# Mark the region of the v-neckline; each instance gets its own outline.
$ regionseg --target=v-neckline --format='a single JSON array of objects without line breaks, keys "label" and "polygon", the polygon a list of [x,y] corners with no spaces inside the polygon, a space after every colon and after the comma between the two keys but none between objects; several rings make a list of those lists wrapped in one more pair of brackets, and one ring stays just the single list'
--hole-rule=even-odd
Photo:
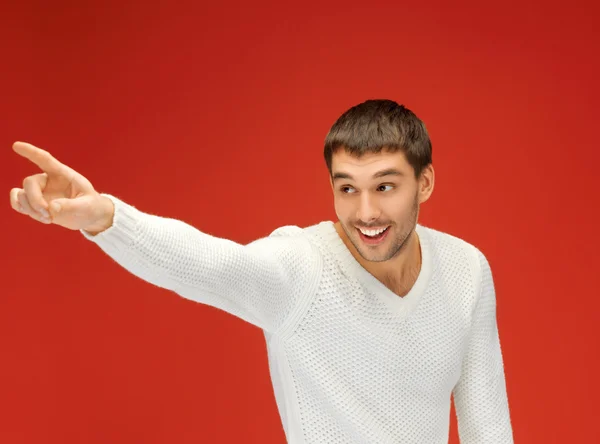
[{"label": "v-neckline", "polygon": [[334,251],[339,256],[338,259],[340,263],[345,269],[349,276],[353,276],[386,304],[396,316],[403,317],[413,311],[425,290],[430,279],[432,271],[431,245],[427,227],[417,224],[415,229],[419,238],[419,243],[421,251],[421,268],[415,282],[407,294],[401,297],[396,294],[360,264],[352,254],[339,235],[335,227],[335,223],[331,221],[325,221],[326,227],[330,232],[330,237]]}]

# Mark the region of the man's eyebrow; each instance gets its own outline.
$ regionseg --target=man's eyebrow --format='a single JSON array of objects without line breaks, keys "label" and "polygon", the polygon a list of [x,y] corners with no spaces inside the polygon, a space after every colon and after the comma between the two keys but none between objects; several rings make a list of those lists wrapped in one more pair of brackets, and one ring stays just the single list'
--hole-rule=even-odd
[{"label": "man's eyebrow", "polygon": [[[389,168],[376,172],[372,177],[373,179],[391,175],[399,176],[403,177],[405,174],[401,171],[394,168]],[[343,172],[337,172],[333,174],[332,179],[334,181],[338,179],[344,179],[355,180],[350,174]]]}]

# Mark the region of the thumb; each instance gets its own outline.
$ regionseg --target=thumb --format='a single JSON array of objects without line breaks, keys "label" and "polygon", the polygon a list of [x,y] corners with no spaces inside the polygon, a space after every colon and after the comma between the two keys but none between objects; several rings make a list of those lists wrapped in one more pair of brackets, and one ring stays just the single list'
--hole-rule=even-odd
[{"label": "thumb", "polygon": [[57,198],[50,201],[48,209],[51,219],[53,223],[70,229],[75,230],[88,226],[95,221],[97,217],[95,209],[96,205],[96,196],[87,194],[72,198]]},{"label": "thumb", "polygon": [[72,215],[85,213],[85,208],[86,200],[88,200],[85,195],[80,197],[72,198],[59,198],[52,200],[49,204],[49,212],[52,218],[59,217],[63,217],[67,215]]},{"label": "thumb", "polygon": [[54,199],[54,200],[50,202],[49,209],[50,213],[52,216],[56,216],[60,213],[63,212],[64,214],[65,206],[67,210],[69,206],[69,205],[68,201],[72,199],[62,198],[58,198],[60,199]]}]

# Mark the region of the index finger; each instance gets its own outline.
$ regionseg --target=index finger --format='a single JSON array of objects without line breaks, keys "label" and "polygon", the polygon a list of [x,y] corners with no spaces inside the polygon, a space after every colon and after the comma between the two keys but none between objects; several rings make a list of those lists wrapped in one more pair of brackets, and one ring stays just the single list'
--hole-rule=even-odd
[{"label": "index finger", "polygon": [[66,167],[62,164],[48,152],[31,144],[24,142],[15,142],[13,145],[13,150],[18,154],[30,160],[46,173],[53,174],[59,174],[64,173]]}]

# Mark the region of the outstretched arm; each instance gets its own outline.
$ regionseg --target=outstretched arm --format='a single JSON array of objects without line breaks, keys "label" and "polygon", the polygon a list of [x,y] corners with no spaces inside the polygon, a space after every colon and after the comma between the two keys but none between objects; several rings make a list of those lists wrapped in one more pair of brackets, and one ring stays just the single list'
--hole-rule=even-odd
[{"label": "outstretched arm", "polygon": [[242,245],[230,240],[211,236],[179,220],[157,216],[143,212],[111,195],[102,194],[113,202],[115,210],[112,225],[94,236],[81,229],[83,236],[95,243],[121,266],[147,282],[175,292],[185,298],[219,308],[267,331],[272,332],[279,328],[302,301],[316,290],[321,270],[321,260],[316,248],[302,235],[299,227],[282,227],[267,237],[259,239],[247,245]]},{"label": "outstretched arm", "polygon": [[94,242],[123,267],[144,280],[177,293],[184,297],[222,309],[272,333],[282,325],[308,297],[316,291],[322,267],[321,258],[316,248],[304,237],[299,227],[282,227],[266,237],[244,246],[229,240],[208,235],[181,221],[145,213],[111,195],[98,193],[86,177],[59,161],[47,151],[26,142],[14,142],[13,150],[39,167],[43,172],[26,177],[23,182],[23,188],[14,188],[9,192],[12,209],[44,224],[52,224],[79,231],[88,239]]},{"label": "outstretched arm", "polygon": [[496,316],[496,299],[492,273],[488,261],[480,251],[476,250],[476,260],[479,270],[479,297],[475,303],[469,340],[462,367],[461,377],[453,391],[460,440],[461,444],[513,444],[513,438],[506,387],[503,362]]}]

